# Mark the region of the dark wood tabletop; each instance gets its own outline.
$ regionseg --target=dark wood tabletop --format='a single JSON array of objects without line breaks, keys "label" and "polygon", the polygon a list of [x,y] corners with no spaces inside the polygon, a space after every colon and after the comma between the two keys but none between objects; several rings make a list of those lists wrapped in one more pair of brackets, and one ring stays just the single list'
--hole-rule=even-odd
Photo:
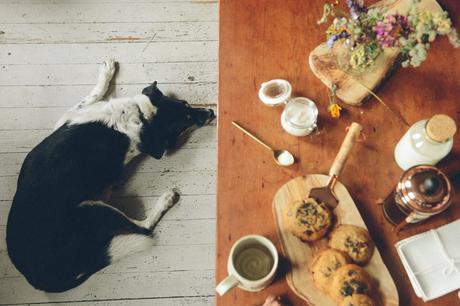
[{"label": "dark wood tabletop", "polygon": [[[227,276],[227,258],[232,244],[240,237],[249,234],[261,234],[271,239],[280,251],[272,210],[272,200],[277,189],[292,178],[311,173],[327,173],[343,139],[346,128],[353,120],[363,125],[367,141],[356,145],[340,179],[352,196],[397,286],[402,306],[433,305],[460,305],[456,291],[427,303],[416,296],[394,247],[397,241],[460,218],[460,183],[454,186],[457,192],[452,205],[446,212],[397,234],[384,217],[380,206],[376,204],[378,199],[386,196],[395,186],[403,171],[398,168],[393,157],[394,147],[408,128],[399,119],[373,98],[360,107],[346,106],[341,119],[332,120],[327,112],[328,90],[312,73],[308,65],[308,53],[325,39],[325,26],[318,26],[316,22],[322,13],[323,0],[239,0],[220,0],[220,12],[218,159],[217,231],[217,261],[216,284]],[[398,68],[377,92],[388,105],[403,116],[410,124],[438,113],[448,114],[460,124],[460,49],[454,49],[444,37],[433,43],[427,60],[418,68]],[[292,83],[294,96],[305,96],[315,101],[319,109],[320,134],[299,138],[288,135],[280,125],[281,108],[271,108],[261,103],[257,95],[261,82],[281,77]],[[236,289],[221,297],[216,297],[216,305],[243,306],[261,305],[269,293],[287,296],[294,306],[306,304],[290,290],[285,280],[286,264],[282,263],[275,283],[259,293],[251,293]],[[300,160],[292,167],[282,168],[275,165],[269,152],[231,125],[234,119],[276,148],[286,148]],[[454,150],[438,166],[449,175],[460,171],[460,132],[454,136]],[[460,29],[460,0],[440,0],[441,7],[448,10],[455,26]]]}]

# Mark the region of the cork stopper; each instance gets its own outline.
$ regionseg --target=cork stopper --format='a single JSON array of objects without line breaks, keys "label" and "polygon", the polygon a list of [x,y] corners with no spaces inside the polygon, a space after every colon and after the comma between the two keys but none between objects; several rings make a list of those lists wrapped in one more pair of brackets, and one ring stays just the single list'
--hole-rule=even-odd
[{"label": "cork stopper", "polygon": [[456,124],[454,120],[450,117],[446,115],[442,114],[437,114],[432,117],[428,122],[426,126],[426,131],[428,136],[435,141],[439,142],[443,142],[450,138],[455,134],[456,130]]}]

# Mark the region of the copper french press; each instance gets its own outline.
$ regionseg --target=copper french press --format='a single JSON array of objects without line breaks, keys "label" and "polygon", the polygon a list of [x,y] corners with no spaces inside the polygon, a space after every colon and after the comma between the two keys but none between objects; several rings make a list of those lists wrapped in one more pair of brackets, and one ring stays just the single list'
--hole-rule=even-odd
[{"label": "copper french press", "polygon": [[398,182],[396,188],[387,197],[382,203],[384,215],[389,222],[396,226],[396,231],[400,230],[409,224],[418,223],[423,221],[434,215],[438,214],[446,210],[449,206],[453,197],[452,184],[448,177],[436,167],[425,165],[421,165],[410,168],[406,171]]}]

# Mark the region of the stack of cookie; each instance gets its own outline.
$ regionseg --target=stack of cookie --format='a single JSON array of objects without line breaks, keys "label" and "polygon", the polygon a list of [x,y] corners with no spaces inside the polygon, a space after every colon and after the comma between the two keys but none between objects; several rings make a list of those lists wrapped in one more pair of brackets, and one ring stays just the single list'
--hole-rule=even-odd
[{"label": "stack of cookie", "polygon": [[[374,250],[374,245],[366,229],[353,225],[339,225],[329,234],[328,248],[321,250],[314,258],[311,269],[314,283],[321,290],[327,293],[342,306],[374,306],[375,302],[369,297],[373,295],[371,278],[362,267],[370,261]],[[313,242],[324,238],[332,229],[334,221],[334,216],[331,210],[323,203],[318,203],[315,199],[309,198],[291,204],[285,214],[285,219],[288,229],[296,236],[304,242]]]}]

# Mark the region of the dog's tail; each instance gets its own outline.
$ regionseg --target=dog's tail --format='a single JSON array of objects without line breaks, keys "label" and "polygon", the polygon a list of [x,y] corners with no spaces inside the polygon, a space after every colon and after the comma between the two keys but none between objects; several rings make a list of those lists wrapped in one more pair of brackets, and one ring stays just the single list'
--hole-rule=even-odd
[{"label": "dog's tail", "polygon": [[66,291],[74,288],[78,286],[87,280],[91,276],[96,272],[105,267],[101,267],[95,271],[88,272],[84,272],[79,274],[75,277],[71,277],[64,279],[60,278],[60,279],[55,278],[37,279],[26,277],[29,283],[36,289],[52,293],[58,293]]},{"label": "dog's tail", "polygon": [[50,277],[50,275],[46,273],[40,273],[41,277],[36,279],[32,277],[26,277],[29,283],[36,289],[48,292],[55,293],[66,291],[78,286],[87,280],[92,275],[110,264],[123,258],[130,254],[149,250],[152,246],[152,240],[150,235],[144,234],[145,235],[137,234],[126,234],[124,235],[118,235],[113,238],[109,244],[107,251],[107,261],[102,261],[90,271],[81,273],[76,276],[70,277]]},{"label": "dog's tail", "polygon": [[92,274],[87,273],[89,274],[83,274],[76,278],[72,280],[60,281],[52,280],[54,281],[46,282],[35,282],[34,280],[28,279],[29,283],[35,288],[46,292],[54,293],[58,293],[63,292],[69,290],[78,286],[88,279]]}]

